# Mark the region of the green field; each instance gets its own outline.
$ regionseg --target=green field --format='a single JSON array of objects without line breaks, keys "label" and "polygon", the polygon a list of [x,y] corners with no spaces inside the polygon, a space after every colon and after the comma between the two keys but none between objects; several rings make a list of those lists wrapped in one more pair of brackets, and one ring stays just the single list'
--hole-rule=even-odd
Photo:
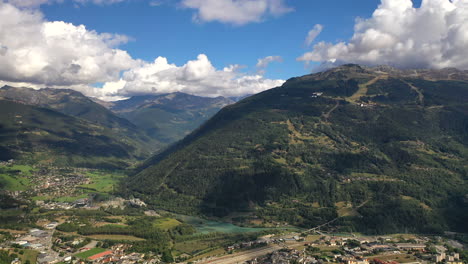
[{"label": "green field", "polygon": [[97,171],[92,171],[94,172],[89,172],[86,174],[91,180],[91,184],[81,185],[79,186],[87,189],[91,189],[97,192],[102,193],[109,193],[113,191],[115,185],[118,184],[119,179],[120,179],[126,176],[125,175],[117,173],[112,173]]},{"label": "green field", "polygon": [[30,182],[27,178],[14,176],[15,175],[1,174],[0,175],[0,181],[1,185],[6,186],[4,187],[6,190],[13,191],[20,191],[27,190],[30,184]]},{"label": "green field", "polygon": [[28,189],[30,185],[30,180],[26,177],[31,176],[33,169],[31,166],[23,165],[14,165],[12,166],[0,166],[0,186],[4,186],[5,190],[16,191],[22,191]]},{"label": "green field", "polygon": [[21,258],[24,264],[28,259],[30,263],[36,263],[38,254],[40,254],[37,251],[25,249],[23,255],[21,255]]},{"label": "green field", "polygon": [[86,194],[82,194],[84,195],[74,196],[67,196],[55,198],[53,200],[57,202],[73,202],[79,199],[86,198],[89,196]]},{"label": "green field", "polygon": [[35,201],[42,201],[49,200],[53,198],[52,196],[35,196],[30,198],[32,199],[30,200]]},{"label": "green field", "polygon": [[172,218],[160,218],[155,220],[154,227],[155,227],[162,230],[168,230],[173,228],[181,224],[182,223],[177,220]]},{"label": "green field", "polygon": [[106,249],[100,248],[94,248],[87,251],[76,254],[75,256],[82,259],[86,259],[97,254],[101,253],[106,251]]},{"label": "green field", "polygon": [[203,252],[208,249],[212,248],[216,248],[217,246],[227,242],[229,240],[225,240],[221,238],[222,239],[208,240],[201,240],[189,241],[177,243],[174,246],[174,248],[177,252],[184,253],[192,255],[197,255],[197,253],[202,252]]},{"label": "green field", "polygon": [[15,171],[16,170],[21,171],[21,174],[25,176],[31,176],[34,169],[29,165],[11,165],[13,166],[2,167],[7,169]]},{"label": "green field", "polygon": [[[12,249],[8,250],[8,251],[10,255],[15,254],[21,259],[22,263],[24,263],[29,260],[30,263],[36,263],[39,252],[32,250],[26,249],[22,249],[17,252],[16,252]],[[23,254],[19,254],[22,252],[23,252]],[[1,264],[1,260],[0,262]]]}]

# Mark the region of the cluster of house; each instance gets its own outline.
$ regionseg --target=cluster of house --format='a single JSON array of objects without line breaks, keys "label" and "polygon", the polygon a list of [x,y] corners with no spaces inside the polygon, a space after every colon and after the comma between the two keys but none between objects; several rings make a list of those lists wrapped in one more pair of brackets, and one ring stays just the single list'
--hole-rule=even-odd
[{"label": "cluster of house", "polygon": [[36,205],[44,209],[50,210],[54,210],[59,209],[69,210],[73,208],[73,206],[71,203],[61,202],[46,202],[39,200],[37,202],[36,200]]},{"label": "cluster of house", "polygon": [[136,207],[134,208],[146,207],[146,204],[142,200],[138,199],[131,199],[127,200],[119,197],[108,201],[97,203],[93,200],[92,195],[88,198],[84,198],[78,199],[73,202],[59,202],[49,201],[45,202],[40,200],[36,201],[36,206],[49,210],[57,210],[55,209],[69,210],[75,208],[79,208],[93,210],[97,209],[101,207],[107,208],[110,207],[115,208],[119,208],[123,209],[127,206]]},{"label": "cluster of house", "polygon": [[[247,262],[249,264],[277,264],[290,263],[313,264],[335,263],[352,264],[399,264],[398,262],[381,260],[376,258],[372,259],[367,258],[363,257],[351,256],[334,255],[333,257],[317,256],[312,256],[305,253],[305,251],[300,251],[292,249],[276,251],[266,256],[260,258],[256,258]],[[410,262],[407,264],[420,264],[420,262]]]},{"label": "cluster of house", "polygon": [[[413,263],[435,263],[442,262],[448,264],[462,264],[459,254],[456,253],[446,254],[446,247],[439,245],[435,246],[438,252],[436,255],[426,251],[427,247],[426,243],[430,241],[430,239],[423,237],[412,239],[410,243],[399,243],[393,242],[394,238],[388,237],[342,237],[324,236],[312,242],[303,244],[308,248],[328,246],[334,247],[339,246],[342,253],[331,256],[316,256],[316,254],[309,254],[308,250],[299,251],[292,249],[284,249],[273,253],[267,256],[249,261],[250,264],[265,263],[309,263],[314,264],[327,262],[353,264],[396,264],[399,262],[381,260],[377,258],[369,258],[368,256],[376,255],[380,256],[397,255],[403,254],[407,252],[418,253],[419,262]],[[262,242],[265,243],[277,242],[275,243],[287,242],[286,239],[271,239],[263,241],[257,241],[249,242],[253,244]],[[228,248],[229,249],[241,248],[250,244],[237,244]],[[301,241],[297,236],[290,239],[292,240]]]},{"label": "cluster of house", "polygon": [[359,106],[365,108],[371,108],[377,106],[377,104],[373,103],[360,103]]},{"label": "cluster of house", "polygon": [[11,159],[7,161],[0,161],[0,166],[7,166],[12,165],[14,164],[14,160],[12,159]]},{"label": "cluster of house", "polygon": [[53,201],[48,202],[40,201],[36,201],[36,205],[44,209],[51,210],[61,209],[65,210],[69,210],[75,208],[87,208],[92,209],[92,200],[88,198],[83,198],[77,200],[73,202],[51,202]]},{"label": "cluster of house", "polygon": [[259,239],[252,241],[245,242],[233,244],[233,245],[226,247],[226,251],[233,251],[233,250],[249,248],[258,247],[267,245],[271,243],[278,243],[285,240],[281,239],[273,239],[273,235],[267,235],[265,236],[259,238]]},{"label": "cluster of house", "polygon": [[52,232],[45,231],[38,229],[31,229],[27,234],[17,237],[15,241],[11,243],[14,244],[27,248],[37,250],[41,250],[45,249],[52,236]]},{"label": "cluster of house", "polygon": [[[284,249],[279,251],[276,251],[264,257],[248,261],[249,264],[276,264],[291,263],[312,264],[335,263],[358,264],[369,264],[373,262],[365,258],[355,257],[351,256],[345,257],[340,255],[336,255],[333,257],[315,256],[309,255],[304,251],[300,251],[292,249]],[[388,264],[383,262],[378,264]]]},{"label": "cluster of house", "polygon": [[316,98],[322,96],[323,94],[323,92],[314,92],[311,96],[312,98]]},{"label": "cluster of house", "polygon": [[69,172],[65,173],[60,170],[55,171],[55,170],[50,171],[48,170],[41,170],[35,173],[34,177],[30,177],[33,184],[33,188],[29,191],[33,194],[37,196],[51,196],[53,197],[68,196],[72,194],[76,194],[76,186],[78,186],[90,183],[90,180],[81,173],[73,173]]},{"label": "cluster of house", "polygon": [[87,242],[85,239],[81,238],[76,238],[72,241],[64,242],[62,239],[58,238],[54,240],[54,244],[57,248],[54,249],[56,252],[57,250],[66,254],[67,253],[75,253],[77,248],[85,245]]},{"label": "cluster of house", "polygon": [[314,263],[312,264],[324,263],[318,260],[314,257],[306,256],[303,252],[295,250],[279,250],[281,251],[276,251],[264,257],[254,259],[247,262],[250,264],[257,264],[261,263],[264,264],[268,263],[269,264],[292,263],[300,263],[309,264]]},{"label": "cluster of house", "polygon": [[146,203],[145,203],[141,200],[137,198],[133,198],[128,200],[128,204],[133,207],[139,208],[141,207],[145,207],[147,206]]},{"label": "cluster of house", "polygon": [[[85,184],[89,184],[90,180],[88,177],[84,176],[87,169],[62,168],[52,167],[45,168],[35,167],[35,170],[32,175],[27,177],[31,181],[31,186],[28,190],[11,192],[7,193],[12,197],[18,199],[27,197],[38,196],[59,197],[64,196],[77,195],[82,193],[84,191],[78,192],[76,187]],[[59,207],[57,208],[61,209],[63,208]]]},{"label": "cluster of house", "polygon": [[[411,251],[424,252],[427,247],[425,243],[428,239],[419,239],[415,240],[415,243],[394,243],[390,237],[360,237],[356,238],[348,237],[322,237],[321,239],[307,245],[314,246],[326,245],[333,246],[342,246],[342,248],[345,253],[344,255],[335,255],[335,258],[341,259],[343,263],[350,263],[354,261],[365,261],[361,259],[366,256],[378,253],[380,255],[387,255],[400,254],[403,252]],[[349,240],[359,241],[359,246],[350,246]]]},{"label": "cluster of house", "polygon": [[229,251],[233,251],[233,250],[249,248],[264,246],[268,244],[270,242],[259,240],[255,240],[257,241],[252,241],[239,243],[226,247],[226,250]]},{"label": "cluster of house", "polygon": [[52,253],[45,251],[43,251],[38,254],[37,263],[40,264],[46,264],[57,263],[61,261],[61,258],[56,254],[50,254]]},{"label": "cluster of house", "polygon": [[155,264],[160,262],[160,258],[157,256],[152,254],[148,255],[141,253],[135,253],[137,252],[130,253],[126,253],[131,246],[127,244],[118,244],[113,246],[110,250],[100,253],[90,257],[86,260],[80,260],[75,263],[82,264],[89,263],[89,261],[98,264],[105,264],[109,263],[116,264],[130,264],[134,263],[149,264]]},{"label": "cluster of house", "polygon": [[460,259],[460,257],[458,253],[453,253],[448,255],[444,252],[440,253],[439,253],[435,256],[434,257],[434,261],[437,262],[444,262],[448,264],[463,264],[463,263]]},{"label": "cluster of house", "polygon": [[[115,264],[130,264],[134,263],[147,264],[155,264],[160,262],[160,257],[156,255],[152,254],[147,255],[140,253],[126,253],[127,250],[131,248],[131,245],[125,244],[117,244],[110,249],[100,253],[96,254],[85,259],[81,259],[74,257],[71,255],[61,257],[57,254],[51,254],[50,252],[42,251],[38,256],[37,263],[42,264],[66,263],[81,264],[86,264],[91,262],[97,264],[106,264],[110,263]],[[83,248],[81,251],[89,250],[89,248]]]}]

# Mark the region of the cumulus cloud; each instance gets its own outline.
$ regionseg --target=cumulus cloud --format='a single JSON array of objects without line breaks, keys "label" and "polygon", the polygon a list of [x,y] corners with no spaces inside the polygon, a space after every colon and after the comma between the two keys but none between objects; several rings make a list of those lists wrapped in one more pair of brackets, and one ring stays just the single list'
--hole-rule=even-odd
[{"label": "cumulus cloud", "polygon": [[[0,72],[0,84],[36,88],[48,87],[53,88],[67,88],[79,91],[89,96],[115,100],[139,94],[155,94],[175,92],[182,92],[204,96],[237,96],[255,93],[280,85],[285,81],[265,79],[261,74],[249,75],[242,73],[239,65],[232,65],[220,70],[215,68],[206,55],[199,55],[197,59],[180,66],[170,64],[166,58],[158,57],[153,63],[132,58],[126,51],[116,48],[121,44],[126,43],[129,38],[122,35],[96,32],[88,29],[83,25],[78,26],[60,21],[46,21],[39,10],[31,9],[20,9],[10,4],[0,2]],[[93,87],[97,83],[104,83],[103,87]]]},{"label": "cumulus cloud", "polygon": [[468,2],[464,0],[423,0],[419,8],[415,7],[411,0],[383,0],[370,19],[356,19],[354,36],[347,42],[334,43],[321,42],[315,45],[311,51],[298,58],[301,61],[327,62],[334,61],[372,65],[385,64],[403,68],[434,68],[455,67],[468,70]]},{"label": "cumulus cloud", "polygon": [[26,82],[50,86],[83,84],[87,83],[104,82],[116,79],[120,76],[120,72],[138,64],[127,52],[114,47],[129,40],[126,36],[105,33],[101,34],[89,30],[83,25],[78,26],[60,21],[51,22],[45,21],[40,11],[21,10],[9,4],[0,3],[0,45],[1,49],[0,56],[0,79],[4,81],[17,82]]},{"label": "cumulus cloud", "polygon": [[129,97],[129,96],[145,94],[156,94],[178,92],[182,92],[196,95],[212,97],[219,96],[238,96],[260,92],[283,84],[285,80],[274,80],[266,79],[261,75],[247,75],[239,71],[240,65],[232,65],[219,70],[214,67],[206,55],[200,54],[196,60],[192,60],[181,66],[169,63],[167,59],[163,57],[158,57],[153,63],[145,63],[124,73],[122,77],[119,81],[111,82],[106,83],[102,89],[95,89],[101,98],[114,99],[123,96]]},{"label": "cumulus cloud", "polygon": [[219,21],[217,22],[239,25],[244,25],[249,23],[262,21],[265,17],[272,16],[279,16],[292,11],[293,9],[285,4],[283,0],[182,0],[181,5],[187,8],[196,9],[197,11],[194,17],[194,21],[206,22]]},{"label": "cumulus cloud", "polygon": [[20,7],[36,7],[45,4],[49,4],[53,1],[49,0],[6,0],[6,2],[14,5]]},{"label": "cumulus cloud", "polygon": [[315,40],[322,31],[323,29],[323,25],[319,24],[316,24],[313,29],[312,29],[309,31],[305,41],[305,44],[308,46],[310,46]]}]

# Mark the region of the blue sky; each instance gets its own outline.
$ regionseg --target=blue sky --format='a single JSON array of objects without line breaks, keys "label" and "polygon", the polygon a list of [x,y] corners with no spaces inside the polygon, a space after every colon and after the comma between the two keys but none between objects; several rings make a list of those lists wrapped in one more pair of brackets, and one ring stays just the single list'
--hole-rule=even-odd
[{"label": "blue sky", "polygon": [[0,84],[33,87],[69,88],[106,100],[115,100],[136,95],[181,92],[204,96],[237,96],[256,93],[281,85],[289,78],[346,63],[354,63],[371,66],[386,65],[402,68],[435,68],[454,67],[468,71],[468,3],[463,0],[252,0],[0,0],[0,80]]},{"label": "blue sky", "polygon": [[239,64],[248,66],[247,70],[254,71],[257,59],[274,55],[283,57],[283,63],[272,63],[266,73],[266,77],[285,79],[296,76],[306,74],[311,70],[295,59],[309,49],[303,44],[308,31],[316,24],[323,24],[324,30],[316,40],[332,42],[349,39],[353,34],[354,20],[358,17],[369,17],[379,4],[380,0],[361,0],[357,1],[343,0],[329,0],[325,1],[305,0],[296,0],[285,2],[295,10],[279,17],[270,17],[261,22],[239,26],[217,22],[205,22],[199,23],[192,21],[193,10],[179,7],[176,1],[169,2],[155,7],[150,7],[147,1],[137,1],[123,2],[111,5],[103,5],[85,4],[78,7],[73,3],[47,5],[41,6],[47,20],[57,20],[86,25],[88,29],[104,32],[124,34],[134,39],[121,47],[129,52],[133,57],[151,61],[160,56],[166,57],[172,62],[180,65],[202,53],[206,54],[217,69],[230,64]]}]

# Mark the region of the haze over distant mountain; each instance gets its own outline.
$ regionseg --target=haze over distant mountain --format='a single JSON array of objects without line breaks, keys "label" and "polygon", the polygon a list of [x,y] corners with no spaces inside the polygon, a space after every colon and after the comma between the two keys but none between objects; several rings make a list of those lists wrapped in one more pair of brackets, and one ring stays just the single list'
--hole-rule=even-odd
[{"label": "haze over distant mountain", "polygon": [[38,90],[5,86],[0,89],[0,104],[3,110],[0,120],[4,134],[0,143],[5,151],[5,158],[27,158],[33,161],[46,161],[52,164],[106,167],[125,166],[130,162],[143,159],[161,148],[162,144],[148,136],[129,121],[116,115],[109,110],[76,91],[59,89],[44,89]]},{"label": "haze over distant mountain", "polygon": [[0,98],[25,104],[49,108],[65,114],[80,118],[111,128],[125,130],[135,130],[135,126],[126,119],[118,117],[109,110],[95,102],[81,93],[73,90],[65,89],[54,89],[48,88],[37,90],[29,88],[18,88],[9,86],[5,86],[0,89]]},{"label": "haze over distant mountain", "polygon": [[145,131],[148,135],[157,140],[166,144],[169,144],[181,139],[198,127],[204,122],[215,114],[223,107],[234,103],[234,100],[222,97],[213,98],[196,96],[183,93],[172,93],[170,94],[135,96],[129,99],[115,102],[107,106],[111,110],[134,124]]},{"label": "haze over distant mountain", "polygon": [[434,70],[400,70],[386,66],[371,68],[354,65],[346,65],[323,72],[290,79],[283,86],[257,94],[225,108],[179,143],[152,158],[123,186],[127,192],[155,206],[174,211],[223,215],[233,212],[249,210],[266,220],[272,219],[308,227],[336,219],[344,231],[361,231],[370,233],[407,232],[439,232],[445,230],[467,231],[468,213],[468,170],[468,73],[454,69]]},{"label": "haze over distant mountain", "polygon": [[[52,151],[54,158],[63,155],[68,158],[58,159],[60,164],[87,166],[99,166],[99,164],[77,161],[75,154],[79,156],[102,157],[118,157],[121,161],[113,160],[120,165],[149,157],[153,153],[160,151],[166,146],[181,139],[195,129],[225,106],[235,102],[222,97],[214,98],[199,97],[181,93],[158,95],[138,96],[125,100],[114,102],[109,102],[87,97],[77,91],[65,89],[42,89],[38,90],[6,86],[0,89],[0,103],[14,107],[16,112],[6,111],[0,120],[3,125],[11,124],[12,134],[21,134],[22,146],[39,144],[39,148],[23,148],[17,145],[11,144],[12,138],[5,137],[4,153],[3,158],[22,157],[20,153],[25,154],[31,151],[29,159],[43,159],[34,153],[38,149],[42,152]],[[101,136],[108,138],[101,142],[95,142],[91,148],[103,145],[119,145],[126,155],[115,153],[110,149],[92,150],[78,154],[78,145],[66,145],[64,141],[87,144],[91,144],[89,140],[84,140],[79,135],[93,135],[97,141],[102,140]],[[46,134],[38,131],[48,131],[53,134],[59,133],[53,123],[49,123],[52,115],[63,114],[70,126],[70,131],[58,137],[57,142],[51,143]],[[24,135],[26,127],[29,130],[37,130],[34,137],[28,137]],[[18,111],[23,113],[21,117],[30,115],[31,119],[25,118],[16,120],[14,117]],[[56,123],[59,127],[63,125],[59,119]],[[22,121],[22,127],[13,126]],[[48,145],[50,149],[46,151]]]}]

